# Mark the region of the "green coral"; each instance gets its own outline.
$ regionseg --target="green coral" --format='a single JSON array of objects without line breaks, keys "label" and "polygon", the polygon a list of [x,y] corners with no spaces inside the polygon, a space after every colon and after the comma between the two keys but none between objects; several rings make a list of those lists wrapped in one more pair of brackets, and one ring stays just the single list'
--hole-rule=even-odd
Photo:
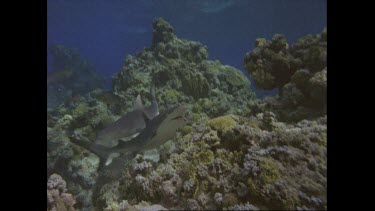
[{"label": "green coral", "polygon": [[210,89],[207,80],[201,73],[197,72],[187,72],[182,79],[182,84],[184,93],[188,95],[192,96],[196,99],[200,98],[207,97]]},{"label": "green coral", "polygon": [[254,81],[255,85],[263,89],[274,89],[272,88],[276,87],[275,78],[274,76],[263,69],[256,65],[248,68],[250,69],[251,67],[254,71],[252,74]]},{"label": "green coral", "polygon": [[281,174],[277,165],[274,161],[268,159],[264,159],[259,162],[260,170],[261,173],[260,176],[261,181],[265,184],[269,184],[273,183],[281,177]]},{"label": "green coral", "polygon": [[212,117],[219,115],[221,110],[223,110],[218,105],[218,104],[212,101],[211,99],[207,98],[201,98],[195,103],[192,109],[193,112],[198,113],[204,112],[205,113],[209,116],[213,116]]},{"label": "green coral", "polygon": [[89,123],[92,127],[96,128],[98,127],[100,128],[105,126],[112,122],[113,122],[119,118],[117,116],[113,116],[109,110],[107,105],[105,103],[99,102],[98,101],[97,105],[91,108],[90,109],[93,115],[89,121]]},{"label": "green coral", "polygon": [[196,153],[193,154],[193,159],[197,162],[201,164],[206,165],[210,164],[214,161],[215,157],[213,152],[210,150],[203,150],[203,151]]},{"label": "green coral", "polygon": [[292,83],[288,83],[282,87],[282,91],[283,95],[282,94],[281,99],[285,105],[287,105],[291,107],[294,107],[302,104],[306,99],[305,100],[305,96],[303,93],[300,89],[298,89],[296,85]]},{"label": "green coral", "polygon": [[68,127],[73,120],[73,117],[71,115],[68,114],[64,115],[60,120],[59,118],[58,122],[60,125],[61,126],[64,128],[64,127]]},{"label": "green coral", "polygon": [[250,177],[249,177],[247,181],[247,185],[249,192],[250,196],[251,196],[255,198],[261,197],[260,196],[259,187],[257,185],[254,180]]},{"label": "green coral", "polygon": [[161,151],[165,152],[170,154],[171,153],[176,149],[175,143],[171,140],[169,141],[168,141],[161,146],[162,150]]},{"label": "green coral", "polygon": [[69,110],[67,108],[63,107],[62,108],[58,108],[57,111],[57,115],[62,116],[63,116],[69,113]]},{"label": "green coral", "polygon": [[290,80],[290,77],[296,70],[295,62],[288,52],[288,44],[286,43],[286,39],[283,35],[275,34],[271,41],[257,40],[256,43],[256,48],[250,53],[246,54],[245,59],[245,64],[244,68],[253,76],[256,86],[260,88],[267,89],[280,88]]},{"label": "green coral", "polygon": [[74,108],[72,115],[73,113],[73,117],[80,117],[84,116],[88,113],[89,109],[88,105],[86,105],[88,104],[83,102],[79,104],[78,105],[75,109]]},{"label": "green coral", "polygon": [[236,124],[236,122],[231,115],[225,115],[227,116],[223,116],[212,119],[207,122],[207,125],[214,129],[214,130],[221,131],[224,133],[229,131],[233,129]]},{"label": "green coral", "polygon": [[225,79],[229,84],[230,86],[235,87],[250,86],[250,83],[244,75],[238,70],[229,66],[224,66],[223,71],[222,71],[225,77]]},{"label": "green coral", "polygon": [[256,120],[249,120],[246,125],[253,128],[260,128],[260,127],[262,123],[261,121],[254,119]]},{"label": "green coral", "polygon": [[221,159],[223,166],[228,171],[233,169],[233,165],[236,163],[240,163],[243,159],[243,152],[241,151],[231,151],[224,149],[217,149],[216,152],[216,157]]},{"label": "green coral", "polygon": [[166,43],[174,40],[176,37],[174,33],[174,28],[167,22],[162,18],[158,18],[153,21],[153,27],[155,30],[153,31],[153,35],[152,46],[155,47],[156,47],[157,44],[162,43]]},{"label": "green coral", "polygon": [[308,84],[308,88],[310,92],[311,102],[313,105],[321,108],[325,106],[326,105],[327,93],[327,71],[325,68],[323,71],[317,72],[309,79]]},{"label": "green coral", "polygon": [[180,130],[184,136],[185,135],[191,133],[193,131],[193,127],[189,125],[185,125],[185,126],[180,129]]},{"label": "green coral", "polygon": [[161,97],[164,103],[172,105],[177,104],[179,103],[182,96],[181,93],[173,89],[168,89],[163,92]]},{"label": "green coral", "polygon": [[190,116],[191,119],[194,123],[199,124],[203,122],[206,122],[208,118],[206,113],[202,113],[202,112],[200,113],[192,113]]},{"label": "green coral", "polygon": [[292,83],[296,84],[297,88],[299,89],[305,94],[307,93],[307,89],[306,85],[311,77],[312,77],[312,75],[310,71],[306,69],[301,69],[297,71],[296,72],[292,77],[291,80]]}]

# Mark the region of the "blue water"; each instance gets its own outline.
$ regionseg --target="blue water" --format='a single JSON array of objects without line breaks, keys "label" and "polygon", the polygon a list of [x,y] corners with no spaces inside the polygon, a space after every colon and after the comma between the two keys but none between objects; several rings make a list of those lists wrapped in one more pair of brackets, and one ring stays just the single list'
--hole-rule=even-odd
[{"label": "blue water", "polygon": [[[210,59],[219,59],[223,64],[227,64],[243,70],[243,58],[246,52],[253,48],[255,39],[261,37],[269,39],[276,33],[280,33],[286,35],[288,43],[292,43],[302,36],[309,34],[320,33],[326,25],[326,0],[105,0],[48,0],[48,14],[47,47],[56,44],[77,48],[84,57],[94,64],[98,72],[107,77],[120,70],[124,62],[124,58],[128,54],[134,55],[145,47],[150,46],[152,38],[152,20],[157,17],[163,17],[174,27],[178,37],[201,42],[208,46]],[[51,59],[48,55],[47,71],[52,71],[50,65]]]}]

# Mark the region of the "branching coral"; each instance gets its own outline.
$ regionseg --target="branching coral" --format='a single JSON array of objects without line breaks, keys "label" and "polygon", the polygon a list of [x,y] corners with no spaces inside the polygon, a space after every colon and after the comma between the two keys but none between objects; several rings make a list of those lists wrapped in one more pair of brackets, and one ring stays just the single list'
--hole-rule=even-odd
[{"label": "branching coral", "polygon": [[66,193],[67,189],[66,187],[66,183],[59,174],[52,174],[49,178],[47,184],[47,210],[54,211],[64,210],[73,211],[75,210],[74,205],[76,202],[72,195],[73,194]]}]

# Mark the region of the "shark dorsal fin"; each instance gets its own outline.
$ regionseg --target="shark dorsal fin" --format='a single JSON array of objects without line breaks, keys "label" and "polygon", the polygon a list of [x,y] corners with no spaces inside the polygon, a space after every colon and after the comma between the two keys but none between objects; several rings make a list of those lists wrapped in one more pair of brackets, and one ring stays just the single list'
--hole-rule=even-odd
[{"label": "shark dorsal fin", "polygon": [[144,106],[140,95],[138,93],[138,95],[134,104],[134,110],[142,110],[142,111],[144,110]]}]

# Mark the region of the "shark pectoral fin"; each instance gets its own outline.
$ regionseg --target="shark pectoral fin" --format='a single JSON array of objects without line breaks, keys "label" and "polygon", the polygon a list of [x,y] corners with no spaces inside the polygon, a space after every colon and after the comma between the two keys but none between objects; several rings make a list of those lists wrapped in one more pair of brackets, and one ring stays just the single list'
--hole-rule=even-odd
[{"label": "shark pectoral fin", "polygon": [[107,166],[112,163],[113,159],[121,155],[118,153],[111,153],[108,157],[105,163],[105,166]]},{"label": "shark pectoral fin", "polygon": [[140,133],[139,132],[134,134],[130,137],[134,138],[137,137]]},{"label": "shark pectoral fin", "polygon": [[[120,139],[121,141],[126,142],[131,140],[139,135],[140,131],[139,131],[134,134],[130,136]],[[119,143],[115,144],[118,145],[118,144]]]}]

